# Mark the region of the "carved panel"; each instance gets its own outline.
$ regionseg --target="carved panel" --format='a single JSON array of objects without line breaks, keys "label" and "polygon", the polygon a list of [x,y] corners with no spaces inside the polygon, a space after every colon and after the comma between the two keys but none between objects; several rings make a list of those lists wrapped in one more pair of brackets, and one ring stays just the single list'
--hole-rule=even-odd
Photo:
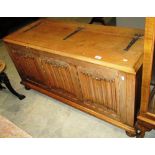
[{"label": "carved panel", "polygon": [[25,48],[21,48],[21,49],[17,47],[17,48],[15,47],[11,49],[10,53],[16,66],[18,69],[19,73],[21,76],[23,80],[29,81],[34,83],[43,84],[44,84],[43,76],[42,75],[39,69],[39,65],[37,59],[38,57],[32,53],[27,51],[28,52],[25,52]]},{"label": "carved panel", "polygon": [[76,67],[71,65],[64,61],[58,60],[57,59],[44,57],[45,58],[41,58],[40,60],[42,64],[42,70],[44,70],[46,81],[46,82],[48,86],[51,90],[56,91],[56,93],[58,93],[66,97],[80,99],[80,95],[79,84],[77,74]]},{"label": "carved panel", "polygon": [[83,96],[83,100],[85,105],[90,107],[96,111],[98,111],[105,114],[106,112],[106,114],[116,118],[119,112],[118,90],[117,88],[118,82],[118,78],[117,74],[114,78],[114,76],[108,78],[104,77],[104,74],[93,70],[94,69],[88,69],[80,67],[78,69],[79,77],[81,85],[82,92]]}]

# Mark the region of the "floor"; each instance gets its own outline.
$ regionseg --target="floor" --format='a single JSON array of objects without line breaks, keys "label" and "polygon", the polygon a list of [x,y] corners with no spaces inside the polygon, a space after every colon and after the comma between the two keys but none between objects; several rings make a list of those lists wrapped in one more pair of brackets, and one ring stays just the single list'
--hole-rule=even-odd
[{"label": "floor", "polygon": [[[24,89],[23,85],[20,84],[20,78],[11,59],[10,58],[3,43],[0,41],[0,59],[4,60],[7,66],[6,71],[13,86],[17,91],[27,96],[25,99],[21,101],[10,93],[7,89],[0,92],[0,115],[5,117],[11,121],[20,128],[27,132],[27,133],[33,137],[47,137],[52,138],[56,137],[61,138],[69,137],[74,138],[88,138],[86,137],[94,138],[92,137],[99,138],[124,138],[128,137],[123,130],[110,124],[103,121],[85,113],[80,111],[65,104],[33,90],[28,90],[30,91]],[[155,138],[155,129],[153,131],[146,133],[146,137]]]},{"label": "floor", "polygon": [[31,138],[31,136],[17,126],[13,123],[4,117],[0,115],[0,138]]}]

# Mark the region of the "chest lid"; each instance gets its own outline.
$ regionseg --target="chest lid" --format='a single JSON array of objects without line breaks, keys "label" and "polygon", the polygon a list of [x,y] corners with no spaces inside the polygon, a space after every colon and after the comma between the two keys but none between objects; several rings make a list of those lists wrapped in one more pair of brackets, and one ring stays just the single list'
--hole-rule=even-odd
[{"label": "chest lid", "polygon": [[142,64],[143,52],[144,40],[143,36],[134,43],[128,51],[124,50],[134,37],[137,34],[144,34],[144,30],[126,28],[107,26],[86,24],[73,22],[56,21],[56,20],[42,19],[33,23],[11,34],[4,38],[4,41],[7,42],[29,47],[48,52],[58,54],[69,57],[82,60],[93,63],[120,70],[126,72],[135,74]]}]

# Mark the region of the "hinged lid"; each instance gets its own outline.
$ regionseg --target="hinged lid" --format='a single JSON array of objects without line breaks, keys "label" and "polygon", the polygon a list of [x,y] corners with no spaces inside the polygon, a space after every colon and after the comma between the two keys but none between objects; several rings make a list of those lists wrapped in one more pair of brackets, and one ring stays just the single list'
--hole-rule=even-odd
[{"label": "hinged lid", "polygon": [[135,74],[142,64],[143,49],[144,43],[143,37],[136,41],[136,43],[127,51],[124,50],[133,38],[135,34],[144,34],[143,30],[126,28],[115,27],[98,25],[92,25],[79,23],[50,20],[44,19],[40,19],[42,20],[37,21],[15,32],[4,38],[4,41],[12,43],[30,47],[49,52],[82,60],[120,70],[126,72]]}]

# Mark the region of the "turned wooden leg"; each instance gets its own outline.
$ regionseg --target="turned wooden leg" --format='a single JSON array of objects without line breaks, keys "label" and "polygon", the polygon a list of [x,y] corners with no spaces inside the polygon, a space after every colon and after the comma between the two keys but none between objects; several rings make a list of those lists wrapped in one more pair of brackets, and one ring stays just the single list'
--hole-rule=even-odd
[{"label": "turned wooden leg", "polygon": [[[25,96],[16,92],[11,85],[11,84],[8,78],[6,73],[2,72],[0,75],[0,82],[4,83],[11,93],[16,96],[21,100],[25,98]],[[2,87],[3,87],[3,86],[2,85]]]},{"label": "turned wooden leg", "polygon": [[126,135],[130,137],[135,137],[136,135],[136,133],[133,133],[126,131]]},{"label": "turned wooden leg", "polygon": [[151,125],[150,127],[148,126],[146,126],[139,122],[137,122],[135,128],[136,126],[136,137],[139,138],[144,138],[145,134],[145,132],[153,130],[152,129]]},{"label": "turned wooden leg", "polygon": [[137,122],[135,126],[136,130],[136,138],[144,138],[146,130],[145,129],[141,124]]},{"label": "turned wooden leg", "polygon": [[136,136],[136,138],[144,138],[146,130],[138,130]]}]

